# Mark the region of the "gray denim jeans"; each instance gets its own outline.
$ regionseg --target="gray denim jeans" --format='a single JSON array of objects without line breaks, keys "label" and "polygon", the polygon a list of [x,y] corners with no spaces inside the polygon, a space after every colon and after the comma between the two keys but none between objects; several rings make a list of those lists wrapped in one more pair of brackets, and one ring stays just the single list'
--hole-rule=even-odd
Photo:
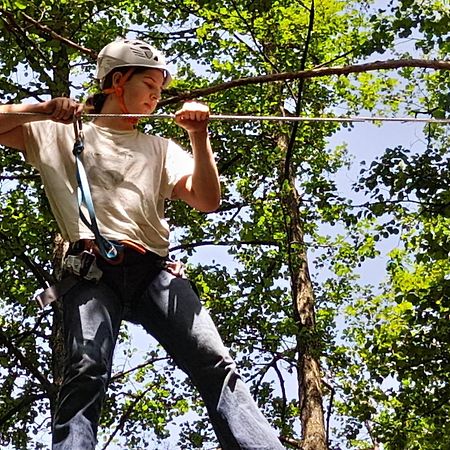
[{"label": "gray denim jeans", "polygon": [[276,434],[262,414],[236,371],[236,366],[224,345],[213,322],[188,281],[174,276],[162,269],[162,259],[152,254],[142,256],[127,249],[124,262],[116,267],[100,261],[99,265],[104,274],[99,283],[82,280],[66,294],[63,300],[64,322],[64,332],[67,352],[64,379],[58,398],[53,427],[53,450],[91,450],[95,449],[98,422],[111,371],[113,353],[121,321],[126,320],[140,325],[160,342],[177,364],[190,378],[199,391],[207,408],[213,427],[223,450],[283,450]]}]

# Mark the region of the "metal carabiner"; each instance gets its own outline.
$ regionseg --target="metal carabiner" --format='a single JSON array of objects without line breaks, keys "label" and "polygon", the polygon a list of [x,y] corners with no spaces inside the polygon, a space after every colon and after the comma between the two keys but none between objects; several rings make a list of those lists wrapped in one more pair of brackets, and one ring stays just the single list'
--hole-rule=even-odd
[{"label": "metal carabiner", "polygon": [[75,137],[75,141],[73,150],[73,154],[76,155],[80,155],[84,149],[84,136],[82,128],[82,121],[81,117],[74,115],[73,122]]}]

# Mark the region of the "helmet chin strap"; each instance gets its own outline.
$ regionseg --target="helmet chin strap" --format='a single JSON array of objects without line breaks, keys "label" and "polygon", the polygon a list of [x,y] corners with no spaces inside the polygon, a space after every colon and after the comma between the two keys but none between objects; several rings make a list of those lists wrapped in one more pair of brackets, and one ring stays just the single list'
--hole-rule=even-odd
[{"label": "helmet chin strap", "polygon": [[[103,93],[108,94],[114,94],[117,96],[120,108],[122,113],[127,114],[131,114],[126,106],[124,98],[124,87],[125,83],[129,80],[132,75],[134,71],[134,68],[130,68],[120,79],[117,85],[110,88],[103,89]],[[127,117],[126,120],[134,125],[138,124],[139,118],[133,118]]]}]

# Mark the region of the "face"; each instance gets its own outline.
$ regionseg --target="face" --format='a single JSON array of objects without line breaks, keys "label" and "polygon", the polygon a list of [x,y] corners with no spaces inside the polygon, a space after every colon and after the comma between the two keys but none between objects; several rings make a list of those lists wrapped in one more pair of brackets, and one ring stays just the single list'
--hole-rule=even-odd
[{"label": "face", "polygon": [[160,98],[162,88],[164,81],[164,77],[163,72],[157,69],[149,69],[132,75],[130,79],[124,84],[124,97],[125,103],[130,113],[139,114],[148,114],[154,111]]}]

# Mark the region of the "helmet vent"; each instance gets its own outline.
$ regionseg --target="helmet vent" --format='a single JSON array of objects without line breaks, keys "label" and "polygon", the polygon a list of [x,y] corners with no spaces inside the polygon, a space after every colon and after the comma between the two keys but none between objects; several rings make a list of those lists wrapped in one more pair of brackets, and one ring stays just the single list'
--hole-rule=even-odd
[{"label": "helmet vent", "polygon": [[151,50],[147,47],[142,47],[138,48],[132,48],[130,49],[133,54],[141,58],[143,58],[158,61],[158,59]]}]

